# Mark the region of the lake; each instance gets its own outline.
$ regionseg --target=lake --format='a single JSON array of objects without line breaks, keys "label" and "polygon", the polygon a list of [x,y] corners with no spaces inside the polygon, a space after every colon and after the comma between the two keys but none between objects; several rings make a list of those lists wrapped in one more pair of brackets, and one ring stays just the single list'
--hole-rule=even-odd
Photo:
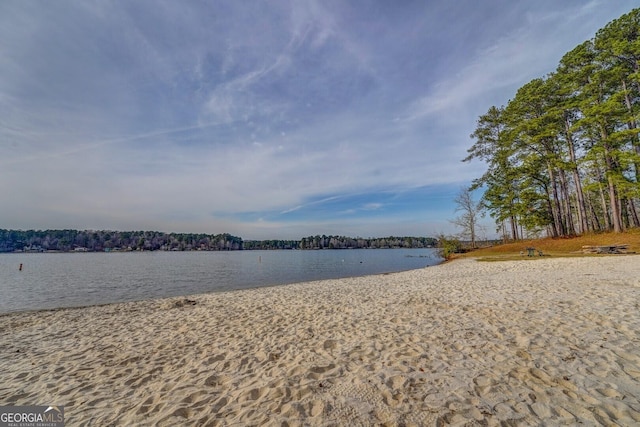
[{"label": "lake", "polygon": [[[442,262],[434,249],[354,249],[350,250],[304,250],[207,252],[140,252],[118,253],[16,253],[0,254],[0,313],[102,304],[252,288],[309,281],[360,276],[417,269]],[[19,271],[20,263],[24,268]]]}]

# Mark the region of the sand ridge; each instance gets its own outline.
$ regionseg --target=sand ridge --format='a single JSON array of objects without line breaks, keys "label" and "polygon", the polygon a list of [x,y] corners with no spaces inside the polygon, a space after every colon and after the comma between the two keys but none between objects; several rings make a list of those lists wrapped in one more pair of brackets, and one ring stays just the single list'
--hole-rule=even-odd
[{"label": "sand ridge", "polygon": [[469,259],[407,272],[204,295],[73,309],[0,315],[0,405],[64,404],[68,425],[321,425],[574,425],[627,425],[640,424],[640,256],[569,258],[485,263]]}]

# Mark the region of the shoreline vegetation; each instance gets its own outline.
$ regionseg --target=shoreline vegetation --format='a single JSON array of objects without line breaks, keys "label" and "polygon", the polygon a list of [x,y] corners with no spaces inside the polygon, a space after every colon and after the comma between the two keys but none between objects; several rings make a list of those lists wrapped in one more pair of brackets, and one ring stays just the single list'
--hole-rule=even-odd
[{"label": "shoreline vegetation", "polygon": [[150,231],[70,230],[12,230],[0,229],[0,252],[72,252],[163,251],[200,251],[261,250],[285,250],[296,249],[305,250],[328,249],[364,249],[415,248],[435,248],[439,240],[429,237],[399,237],[393,236],[378,238],[369,238],[319,235],[306,237],[298,240],[284,240],[280,239],[264,240],[245,240],[227,233],[219,234],[185,233],[169,233]]}]

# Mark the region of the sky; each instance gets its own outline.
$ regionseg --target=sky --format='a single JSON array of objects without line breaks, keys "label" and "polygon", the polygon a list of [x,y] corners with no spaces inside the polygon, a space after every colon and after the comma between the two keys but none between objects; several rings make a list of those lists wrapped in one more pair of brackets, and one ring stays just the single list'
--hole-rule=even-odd
[{"label": "sky", "polygon": [[[152,230],[169,232],[228,233],[247,239],[293,239],[320,234],[357,237],[430,236],[460,232],[449,220],[456,216],[453,198],[485,171],[482,162],[463,163],[478,118],[493,105],[505,105],[521,85],[554,71],[564,53],[594,36],[597,30],[638,5],[632,0],[558,0],[303,1],[166,0],[54,1],[0,1],[0,229]],[[495,236],[493,220],[486,218],[480,235]]]}]

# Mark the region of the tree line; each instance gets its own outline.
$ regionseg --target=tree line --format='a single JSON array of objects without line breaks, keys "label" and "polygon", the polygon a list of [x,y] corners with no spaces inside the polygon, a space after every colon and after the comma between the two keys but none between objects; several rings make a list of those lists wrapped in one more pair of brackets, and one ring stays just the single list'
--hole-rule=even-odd
[{"label": "tree line", "polygon": [[105,252],[114,251],[155,251],[159,250],[172,251],[189,251],[193,250],[216,251],[245,250],[308,249],[386,248],[417,248],[434,247],[437,243],[436,239],[425,237],[392,237],[368,239],[339,236],[316,236],[306,237],[300,240],[246,240],[226,233],[217,235],[184,233],[166,233],[154,231],[122,231],[66,230],[12,230],[0,229],[0,252],[28,251],[33,252],[58,251],[64,252],[77,251]]},{"label": "tree line", "polygon": [[428,237],[396,237],[392,236],[381,238],[353,238],[342,236],[311,236],[303,238],[299,243],[299,249],[366,249],[389,248],[422,248],[435,247],[437,244],[437,239]]},{"label": "tree line", "polygon": [[518,239],[526,233],[547,232],[548,236],[557,237],[607,230],[618,232],[640,225],[638,202],[640,198],[640,143],[638,126],[640,118],[640,9],[635,9],[601,28],[593,39],[586,41],[564,55],[554,72],[526,83],[504,107],[493,106],[479,118],[472,137],[474,141],[464,161],[481,160],[487,164],[487,171],[473,182],[471,190],[483,189],[482,203],[507,238]]},{"label": "tree line", "polygon": [[166,233],[154,231],[99,231],[87,230],[83,231],[67,229],[63,230],[0,230],[0,252],[27,251],[65,251],[122,251],[145,250],[151,251],[160,250],[174,251],[197,250],[206,250],[213,251],[242,249],[242,239],[225,233],[216,235],[181,233]]},{"label": "tree line", "polygon": [[244,241],[244,250],[259,249],[265,250],[278,249],[295,249],[306,250],[329,249],[369,249],[392,248],[422,248],[435,247],[438,239],[426,237],[400,237],[368,238],[337,236],[316,235],[302,238],[301,240],[264,240],[260,241],[252,240]]}]

